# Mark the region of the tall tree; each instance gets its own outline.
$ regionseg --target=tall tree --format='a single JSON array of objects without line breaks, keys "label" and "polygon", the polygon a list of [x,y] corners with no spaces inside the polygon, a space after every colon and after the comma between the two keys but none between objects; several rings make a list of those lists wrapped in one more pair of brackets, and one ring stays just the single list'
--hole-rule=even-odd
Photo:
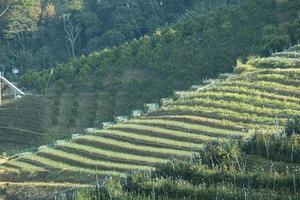
[{"label": "tall tree", "polygon": [[66,14],[63,19],[64,21],[64,29],[66,34],[65,38],[66,37],[68,43],[67,47],[69,51],[70,51],[73,58],[77,57],[76,56],[75,51],[75,46],[78,39],[79,34],[80,34],[81,29],[79,24],[74,25],[70,18],[70,15]]}]

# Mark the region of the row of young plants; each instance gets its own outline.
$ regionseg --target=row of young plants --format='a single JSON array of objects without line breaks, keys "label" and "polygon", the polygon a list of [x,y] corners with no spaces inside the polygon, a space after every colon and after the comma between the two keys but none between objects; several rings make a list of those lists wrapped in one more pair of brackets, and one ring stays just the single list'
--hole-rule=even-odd
[{"label": "row of young plants", "polygon": [[271,75],[257,75],[255,78],[255,80],[259,81],[263,81],[276,82],[280,83],[284,85],[290,85],[298,87],[300,85],[300,81],[296,79],[292,79],[292,78],[288,76],[273,74],[269,74]]},{"label": "row of young plants", "polygon": [[282,76],[289,77],[289,78],[297,80],[297,78],[300,74],[300,68],[284,68],[266,69],[259,69],[255,68],[256,70],[250,73],[246,73],[241,75],[241,77],[246,77],[252,78],[259,75],[265,75],[270,76],[270,77],[274,75],[275,76]]},{"label": "row of young plants", "polygon": [[[121,175],[123,174],[121,172],[117,172],[113,170],[101,170],[96,169],[96,165],[93,169],[77,166],[74,166],[74,165],[62,162],[59,160],[55,160],[41,156],[35,154],[33,155],[25,156],[18,161],[29,163],[28,162],[33,164],[34,165],[42,166],[44,168],[50,170],[62,170],[65,172],[75,172],[87,174],[95,174],[104,176]],[[21,172],[25,169],[21,168],[20,171]]]},{"label": "row of young plants", "polygon": [[191,149],[197,149],[201,147],[201,143],[187,142],[172,139],[168,139],[145,135],[139,133],[135,133],[123,131],[115,130],[103,130],[98,133],[98,134],[111,137],[120,138],[129,141],[135,141],[138,143],[156,145],[163,147],[166,147],[176,149],[190,150]]},{"label": "row of young plants", "polygon": [[278,94],[284,96],[290,97],[290,96],[299,98],[300,96],[300,92],[298,91],[298,87],[292,86],[283,85],[275,82],[261,81],[256,81],[250,82],[239,80],[235,81],[225,82],[221,85],[229,86],[248,87],[246,88],[256,89],[267,92],[272,92],[270,93]]},{"label": "row of young plants", "polygon": [[[300,70],[300,68],[291,68],[285,69],[278,68],[274,69],[270,69],[264,70],[266,69],[261,70],[257,70],[254,72],[250,73],[246,73],[242,75],[232,81],[246,80],[249,82],[254,82],[258,80],[263,82],[266,81],[271,83],[269,84],[276,84],[281,85],[285,87],[290,85],[286,83],[283,81],[288,81],[295,82],[295,85],[291,85],[291,87],[299,85],[298,78]],[[285,79],[289,79],[290,80],[285,80]]]},{"label": "row of young plants", "polygon": [[291,51],[287,52],[288,51],[284,52],[280,52],[274,53],[273,52],[272,57],[278,57],[293,58],[298,58],[299,60],[300,56],[300,53],[296,51]]},{"label": "row of young plants", "polygon": [[134,133],[138,133],[142,134],[156,137],[160,138],[173,139],[181,141],[192,141],[195,143],[199,143],[216,139],[216,137],[207,136],[203,134],[197,134],[186,131],[182,131],[174,130],[168,128],[157,127],[147,124],[138,124],[126,123],[119,127],[117,126],[112,128],[112,130],[116,129],[119,130],[126,131]]},{"label": "row of young plants", "polygon": [[221,108],[239,112],[244,113],[255,114],[264,117],[269,117],[274,118],[275,116],[279,118],[284,118],[286,117],[295,115],[300,114],[300,111],[293,109],[288,108],[282,109],[280,109],[276,107],[272,108],[268,108],[263,105],[255,105],[255,102],[249,101],[251,102],[238,101],[230,99],[220,97],[215,99],[213,98],[208,98],[204,96],[192,99],[181,99],[177,101],[173,104],[168,107],[177,106],[187,106],[194,107],[201,106],[206,107]]},{"label": "row of young plants", "polygon": [[65,151],[56,149],[45,149],[36,154],[39,156],[56,161],[69,164],[75,167],[80,167],[88,169],[93,169],[108,170],[121,172],[125,171],[134,170],[150,170],[153,168],[149,166],[145,166],[130,164],[126,164],[113,162],[109,161],[104,158],[102,160],[98,159],[97,160],[76,154],[77,153],[69,153]]},{"label": "row of young plants", "polygon": [[298,79],[300,70],[300,68],[295,68],[281,69],[277,68],[279,69],[265,70],[258,70],[254,72],[250,73],[246,73],[235,80],[240,80],[257,81],[267,81],[273,83],[278,83],[283,85],[284,86],[299,86],[300,83]]},{"label": "row of young plants", "polygon": [[[186,159],[171,159],[169,162],[158,165],[155,171],[145,173],[135,172],[123,178],[109,178],[104,181],[102,185],[89,190],[88,199],[95,199],[101,197],[101,199],[131,200],[148,199],[166,200],[185,199],[228,199],[242,200],[249,199],[253,200],[264,199],[272,200],[276,199],[281,200],[299,199],[300,195],[300,179],[299,166],[292,161],[283,159],[278,157],[281,162],[276,162],[269,158],[255,157],[248,151],[253,142],[257,137],[255,136],[252,140],[224,142],[211,142],[206,144],[202,150],[195,153]],[[295,126],[287,125],[287,132],[286,140],[294,141],[296,134]],[[266,133],[258,129],[257,134],[263,135]],[[274,148],[274,152],[280,153],[280,149]],[[288,130],[292,130],[293,135],[289,135]],[[286,149],[287,152],[292,149]]]},{"label": "row of young plants", "polygon": [[220,129],[231,130],[235,132],[233,133],[237,133],[234,131],[242,132],[245,131],[245,127],[241,124],[238,122],[234,122],[225,119],[221,120],[210,118],[198,116],[190,115],[164,115],[158,116],[154,115],[156,116],[147,116],[147,118],[143,118],[141,119],[150,120],[161,120],[165,121],[178,122],[187,123],[193,126],[193,125],[200,126],[208,126],[215,127],[216,129]]},{"label": "row of young plants", "polygon": [[27,163],[16,160],[13,160],[8,163],[6,163],[0,167],[1,168],[4,170],[9,170],[9,171],[13,170],[14,172],[18,172],[19,169],[21,169],[27,172],[29,172],[33,173],[46,171],[47,170],[42,167],[41,167]]},{"label": "row of young plants", "polygon": [[282,124],[286,121],[283,119],[276,119],[269,117],[262,117],[258,115],[249,113],[243,113],[222,108],[208,107],[197,105],[199,106],[194,106],[178,105],[180,106],[175,106],[163,108],[164,113],[169,114],[186,114],[203,116],[221,120],[224,119],[230,120],[234,122],[241,122],[245,124],[245,128],[256,127],[257,125],[261,125],[264,127],[269,126],[269,128],[273,128],[272,127],[275,123],[280,122],[280,124]]},{"label": "row of young plants", "polygon": [[233,130],[222,128],[217,128],[205,125],[192,124],[192,123],[176,121],[164,119],[138,119],[136,120],[132,120],[128,123],[132,124],[149,125],[150,125],[154,127],[158,126],[159,127],[166,127],[170,129],[185,131],[189,133],[193,133],[206,135],[216,137],[223,137],[227,138],[234,137],[238,138],[246,135],[246,132]]},{"label": "row of young plants", "polygon": [[[281,100],[266,98],[266,97],[250,95],[236,93],[232,92],[212,91],[205,91],[201,92],[196,96],[192,99],[203,98],[205,98],[213,100],[216,100],[221,101],[219,100],[232,101],[241,102],[254,105],[257,106],[276,109],[285,109],[300,110],[300,105],[297,103],[289,102],[285,102]],[[180,101],[185,101],[184,99]],[[189,101],[190,99],[186,100]]]},{"label": "row of young plants", "polygon": [[135,155],[140,155],[148,157],[146,156],[152,155],[161,158],[166,158],[172,156],[181,157],[188,156],[191,152],[189,151],[172,149],[164,147],[144,146],[146,145],[141,144],[137,144],[129,142],[126,142],[114,139],[102,137],[94,136],[84,136],[77,140],[75,144],[83,144],[99,148],[99,147],[111,150],[112,151],[120,151],[125,153],[129,153]]},{"label": "row of young plants", "polygon": [[300,67],[300,59],[296,58],[277,57],[270,57],[266,58],[252,59],[248,61],[248,64],[252,65],[258,68],[296,68]]},{"label": "row of young plants", "polygon": [[[296,104],[300,103],[300,99],[296,97],[291,96],[287,96],[278,94],[273,94],[275,93],[265,91],[262,89],[263,90],[255,89],[251,88],[251,86],[244,86],[240,85],[238,86],[222,85],[222,87],[214,87],[209,90],[209,91],[216,92],[230,93],[241,94],[252,96],[256,96],[282,101],[288,103],[296,103]],[[196,97],[197,97],[196,93],[195,96]]]},{"label": "row of young plants", "polygon": [[75,152],[78,154],[80,154],[84,155],[88,158],[92,158],[96,160],[97,158],[108,159],[119,161],[127,161],[131,163],[140,163],[150,165],[150,166],[155,164],[158,163],[164,162],[164,160],[165,159],[148,156],[143,156],[131,154],[124,152],[113,151],[109,150],[100,148],[102,147],[97,148],[85,145],[76,144],[72,143],[65,143],[67,144],[58,145],[57,148],[68,152],[68,150]]}]

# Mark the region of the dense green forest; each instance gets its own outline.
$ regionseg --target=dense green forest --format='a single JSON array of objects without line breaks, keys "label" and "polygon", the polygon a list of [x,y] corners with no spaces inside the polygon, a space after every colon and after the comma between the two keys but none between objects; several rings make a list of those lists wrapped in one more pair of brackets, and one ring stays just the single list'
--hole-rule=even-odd
[{"label": "dense green forest", "polygon": [[[188,11],[174,24],[165,28],[158,28],[153,34],[149,34],[139,39],[135,39],[131,42],[125,43],[118,47],[108,48],[75,58],[65,64],[61,64],[53,69],[39,73],[31,73],[23,78],[23,84],[30,89],[35,89],[39,92],[45,92],[47,80],[61,81],[65,84],[75,83],[73,76],[84,82],[84,76],[91,74],[98,74],[94,84],[95,88],[102,88],[104,80],[109,77],[111,81],[121,82],[120,77],[130,69],[145,72],[151,81],[162,82],[164,93],[159,93],[160,97],[166,95],[170,90],[184,88],[204,78],[215,76],[221,72],[232,71],[237,58],[245,58],[250,55],[268,55],[273,52],[282,50],[298,42],[299,34],[299,5],[297,1],[255,0],[243,3],[224,6],[206,14],[199,12],[197,5],[194,10]],[[111,47],[115,44],[101,46],[100,49],[106,46]],[[114,74],[113,79],[109,76]]]},{"label": "dense green forest", "polygon": [[[292,44],[296,43],[300,33],[299,26],[299,18],[295,17],[298,13],[299,3],[295,1],[279,2],[272,0],[265,1],[255,0],[236,5],[226,6],[217,9],[204,15],[197,10],[188,12],[175,24],[170,27],[158,29],[153,33],[124,44],[116,48],[108,48],[99,52],[94,52],[87,56],[82,56],[60,65],[52,69],[31,73],[23,77],[21,81],[22,85],[28,88],[34,89],[38,92],[45,92],[46,87],[55,88],[58,93],[86,90],[101,92],[109,92],[112,104],[110,116],[127,113],[142,102],[156,101],[161,97],[171,95],[174,89],[185,89],[194,83],[201,83],[203,79],[216,76],[220,73],[232,71],[238,58],[245,58],[250,55],[269,54],[274,51],[278,51]],[[126,94],[122,101],[117,101],[116,96],[121,92]],[[49,82],[56,83],[49,86]]]},{"label": "dense green forest", "polygon": [[225,4],[236,4],[242,0],[220,0],[214,1],[204,0],[200,2],[193,0],[157,1],[159,0],[144,1],[140,0],[120,1],[106,0],[102,1],[86,0],[24,0],[16,1],[6,0],[0,2],[0,7],[4,11],[8,4],[10,6],[6,13],[2,16],[0,23],[0,36],[1,44],[0,49],[1,55],[0,62],[9,68],[13,67],[17,67],[21,68],[22,73],[32,70],[48,68],[65,61],[69,58],[88,54],[95,50],[101,50],[107,47],[117,46],[134,38],[138,38],[147,33],[152,32],[158,28],[162,28],[170,25],[176,22],[180,16],[188,10],[196,8],[203,13],[221,6]]}]

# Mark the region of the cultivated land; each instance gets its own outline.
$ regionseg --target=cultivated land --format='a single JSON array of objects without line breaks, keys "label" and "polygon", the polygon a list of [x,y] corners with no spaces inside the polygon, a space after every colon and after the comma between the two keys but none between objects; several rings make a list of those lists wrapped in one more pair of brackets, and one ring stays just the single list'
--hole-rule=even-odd
[{"label": "cultivated land", "polygon": [[[221,141],[238,140],[251,137],[249,130],[258,128],[273,129],[279,129],[283,127],[287,119],[300,114],[300,64],[297,49],[293,47],[292,51],[275,54],[276,57],[257,59],[244,65],[238,66],[237,70],[245,68],[250,69],[242,73],[237,73],[223,81],[219,81],[195,91],[186,91],[172,103],[159,109],[147,116],[133,119],[125,123],[116,125],[107,130],[100,130],[94,134],[81,136],[69,142],[59,142],[53,147],[40,148],[37,152],[24,154],[5,162],[0,165],[1,181],[27,186],[31,184],[37,184],[42,182],[41,187],[48,183],[50,187],[67,182],[74,184],[89,184],[102,177],[109,176],[123,176],[128,172],[137,170],[144,171],[152,171],[157,163],[164,163],[171,157],[186,157],[202,148],[205,143],[212,141]],[[274,162],[258,156],[248,156],[249,164],[254,167],[263,167],[267,173],[268,163],[276,164],[278,171],[278,176],[286,183],[299,179],[298,165],[293,162]],[[208,172],[203,171],[203,177],[208,178],[209,174],[218,173],[212,170]],[[227,174],[230,180],[239,175]],[[292,166],[288,169],[278,170],[285,166]],[[294,175],[287,176],[291,171]],[[253,188],[256,192],[259,188]],[[270,190],[266,185],[265,189]]]}]

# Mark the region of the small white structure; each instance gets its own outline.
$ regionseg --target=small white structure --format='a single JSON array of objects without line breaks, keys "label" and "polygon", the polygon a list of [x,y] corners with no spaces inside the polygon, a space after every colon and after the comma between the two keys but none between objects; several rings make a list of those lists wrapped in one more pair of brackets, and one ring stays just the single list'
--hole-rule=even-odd
[{"label": "small white structure", "polygon": [[202,85],[192,85],[190,89],[188,90],[193,91],[195,91],[202,88],[204,86]]},{"label": "small white structure", "polygon": [[114,126],[116,124],[113,122],[103,122],[102,125],[103,129],[108,129]]},{"label": "small white structure", "polygon": [[12,83],[5,78],[4,77],[0,71],[0,106],[2,103],[2,99],[5,98],[9,98],[13,97],[15,99],[19,98],[25,95],[25,93],[23,92]]},{"label": "small white structure", "polygon": [[132,113],[132,117],[135,118],[140,117],[144,115],[144,111],[142,110],[133,110]]},{"label": "small white structure", "polygon": [[42,145],[44,146],[40,146],[38,149],[38,151],[45,150],[43,149],[47,149],[50,148],[46,145]]},{"label": "small white structure", "polygon": [[115,116],[115,121],[118,123],[123,123],[129,120],[129,116],[117,116],[116,118]]},{"label": "small white structure", "polygon": [[190,96],[191,92],[189,91],[174,91],[174,97],[177,98],[182,98]]},{"label": "small white structure", "polygon": [[94,134],[98,131],[100,130],[97,128],[87,128],[86,131],[87,134]]},{"label": "small white structure", "polygon": [[81,138],[82,137],[84,136],[80,134],[72,134],[71,140],[72,139],[74,141]]},{"label": "small white structure", "polygon": [[55,143],[56,147],[58,145],[62,145],[67,144],[70,142],[66,140],[57,140]]},{"label": "small white structure", "polygon": [[145,113],[150,113],[155,111],[159,109],[159,104],[155,103],[148,103],[150,104],[146,104],[144,105]]},{"label": "small white structure", "polygon": [[175,101],[171,98],[162,98],[160,101],[160,102],[162,106],[166,106],[171,104]]},{"label": "small white structure", "polygon": [[20,158],[26,156],[32,155],[34,153],[30,152],[22,152],[24,153],[20,153],[16,155]]}]

